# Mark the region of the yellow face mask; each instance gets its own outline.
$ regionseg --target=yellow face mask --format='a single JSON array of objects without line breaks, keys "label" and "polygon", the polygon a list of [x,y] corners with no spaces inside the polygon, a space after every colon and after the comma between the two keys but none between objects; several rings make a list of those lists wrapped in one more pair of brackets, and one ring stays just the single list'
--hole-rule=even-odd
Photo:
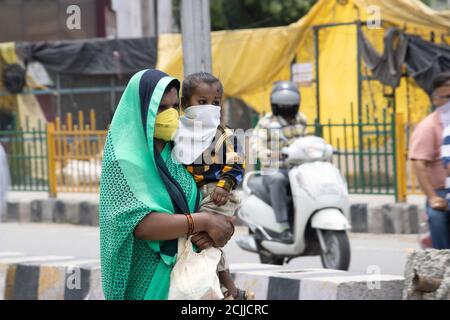
[{"label": "yellow face mask", "polygon": [[154,137],[160,139],[164,141],[168,141],[172,140],[178,127],[179,115],[178,111],[174,108],[170,108],[156,115]]}]

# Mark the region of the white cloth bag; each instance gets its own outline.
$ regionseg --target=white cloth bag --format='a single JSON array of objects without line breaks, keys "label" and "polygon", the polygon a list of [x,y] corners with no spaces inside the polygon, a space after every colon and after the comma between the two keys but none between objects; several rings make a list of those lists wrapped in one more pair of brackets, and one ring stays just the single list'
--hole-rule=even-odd
[{"label": "white cloth bag", "polygon": [[221,257],[221,251],[213,247],[203,250],[199,253],[192,251],[192,243],[190,239],[180,238],[178,241],[178,254],[176,262],[171,273],[168,300],[220,300],[224,297],[222,293],[217,271],[217,266]]}]

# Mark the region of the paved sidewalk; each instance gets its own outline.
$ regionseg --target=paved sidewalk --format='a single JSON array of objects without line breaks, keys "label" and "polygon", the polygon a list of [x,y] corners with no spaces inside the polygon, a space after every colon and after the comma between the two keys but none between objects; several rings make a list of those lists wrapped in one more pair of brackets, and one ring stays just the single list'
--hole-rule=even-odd
[{"label": "paved sidewalk", "polygon": [[[99,231],[98,227],[61,224],[11,223],[0,223],[0,252],[19,252],[29,255],[44,255],[71,256],[87,258],[98,258],[100,254]],[[416,235],[404,235],[380,234],[382,235],[350,233],[349,236],[352,253],[350,268],[350,272],[367,273],[374,268],[379,268],[382,274],[403,275],[407,255],[414,250],[419,249],[418,239]],[[238,226],[232,240],[226,245],[225,250],[229,263],[259,263],[259,259],[257,254],[244,251],[237,246],[236,237],[248,235],[248,228]],[[319,256],[297,258],[289,262],[288,266],[295,268],[322,268]]]}]

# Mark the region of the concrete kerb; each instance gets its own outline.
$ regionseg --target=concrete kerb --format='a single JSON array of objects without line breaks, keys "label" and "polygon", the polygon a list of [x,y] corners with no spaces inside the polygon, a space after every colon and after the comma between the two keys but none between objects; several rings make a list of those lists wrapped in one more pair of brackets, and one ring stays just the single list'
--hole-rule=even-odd
[{"label": "concrete kerb", "polygon": [[376,277],[372,275],[355,275],[353,276],[345,276],[310,278],[302,280],[300,291],[300,300],[401,300],[404,283],[404,278],[400,276],[380,275]]},{"label": "concrete kerb", "polygon": [[[86,200],[78,201],[74,199],[50,199],[26,200],[9,200],[7,204],[7,210],[0,219],[1,222],[33,222],[56,223],[66,223],[78,225],[95,226],[99,225],[98,201],[92,200],[88,201]],[[352,232],[359,233],[371,233],[380,234],[384,233],[399,234],[414,234],[419,232],[419,224],[423,220],[424,208],[417,205],[403,203],[389,204],[355,203],[350,205],[350,218],[352,226]],[[238,219],[235,225],[243,225],[242,221]]]},{"label": "concrete kerb", "polygon": [[34,200],[30,202],[30,222],[42,222],[42,212],[43,214],[42,205],[42,201],[40,200]]},{"label": "concrete kerb", "polygon": [[234,265],[229,265],[237,286],[250,289],[255,293],[255,298],[262,300],[386,300],[401,300],[404,284],[404,278],[400,276],[384,275],[373,275],[354,273],[335,270],[317,269],[299,269],[284,267],[277,268],[272,266],[265,268],[239,270],[233,269]]},{"label": "concrete kerb", "polygon": [[41,205],[42,211],[42,222],[46,223],[50,223],[54,222],[55,213],[57,210],[57,200],[52,198],[50,198],[45,200],[41,200],[42,206]]},{"label": "concrete kerb", "polygon": [[31,270],[24,270],[22,266],[23,263],[32,262],[40,262],[42,263],[50,261],[58,261],[72,259],[75,257],[67,256],[68,257],[60,256],[15,256],[11,257],[2,257],[0,260],[0,300],[14,300],[18,299],[21,300],[36,299],[39,281],[39,268],[36,267]]},{"label": "concrete kerb", "polygon": [[417,250],[408,255],[404,273],[405,279],[405,284],[403,294],[403,299],[408,300],[450,300],[450,250],[445,250],[430,249],[426,250]]},{"label": "concrete kerb", "polygon": [[8,201],[6,205],[6,210],[3,214],[2,221],[9,222],[29,222],[31,218],[31,201]]},{"label": "concrete kerb", "polygon": [[79,224],[81,225],[94,226],[98,226],[99,224],[98,211],[98,203],[95,203],[84,201],[80,203],[79,212]]},{"label": "concrete kerb", "polygon": [[55,223],[66,223],[78,225],[98,226],[98,202],[80,201],[72,199],[66,199],[64,200],[48,198],[49,199],[25,200],[8,200],[5,212],[0,219],[0,222],[32,222]]},{"label": "concrete kerb", "polygon": [[[230,264],[230,270],[238,286],[255,292],[256,300],[331,300],[390,299],[394,300],[401,299],[404,285],[404,277],[385,275],[371,275],[354,273],[335,270],[315,269],[301,269],[284,266],[253,264]],[[0,253],[0,300],[7,299],[56,300],[104,300],[104,295],[102,290],[100,264],[99,259],[47,256],[27,257],[19,253]]]},{"label": "concrete kerb", "polygon": [[[38,300],[104,300],[101,283],[100,263],[98,259],[76,259],[63,262],[44,263],[38,265],[39,269],[39,285],[37,295]],[[26,270],[36,267],[36,263],[27,263],[20,266]]]},{"label": "concrete kerb", "polygon": [[422,220],[424,210],[416,205],[404,203],[386,204],[352,204],[350,207],[350,216],[353,228],[352,232],[370,233],[379,234],[387,233],[394,234],[415,234],[419,232],[419,225]]},{"label": "concrete kerb", "polygon": [[16,253],[0,254],[0,300],[104,300],[101,282],[100,264],[99,260],[90,258],[82,259],[69,256],[35,256],[29,257]]}]

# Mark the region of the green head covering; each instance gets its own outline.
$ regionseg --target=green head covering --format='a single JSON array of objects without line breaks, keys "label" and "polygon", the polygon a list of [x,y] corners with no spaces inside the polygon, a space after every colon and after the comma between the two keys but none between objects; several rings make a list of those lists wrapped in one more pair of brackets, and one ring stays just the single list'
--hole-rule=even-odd
[{"label": "green head covering", "polygon": [[103,289],[107,299],[164,299],[167,295],[170,272],[176,257],[177,240],[165,241],[145,241],[134,238],[134,229],[145,216],[153,211],[170,214],[195,212],[199,196],[194,180],[184,167],[172,161],[170,151],[172,146],[168,143],[160,155],[154,148],[154,125],[160,102],[168,85],[173,82],[179,89],[179,81],[158,70],[145,70],[133,75],[120,101],[111,124],[104,150],[100,188],[100,234]]}]

